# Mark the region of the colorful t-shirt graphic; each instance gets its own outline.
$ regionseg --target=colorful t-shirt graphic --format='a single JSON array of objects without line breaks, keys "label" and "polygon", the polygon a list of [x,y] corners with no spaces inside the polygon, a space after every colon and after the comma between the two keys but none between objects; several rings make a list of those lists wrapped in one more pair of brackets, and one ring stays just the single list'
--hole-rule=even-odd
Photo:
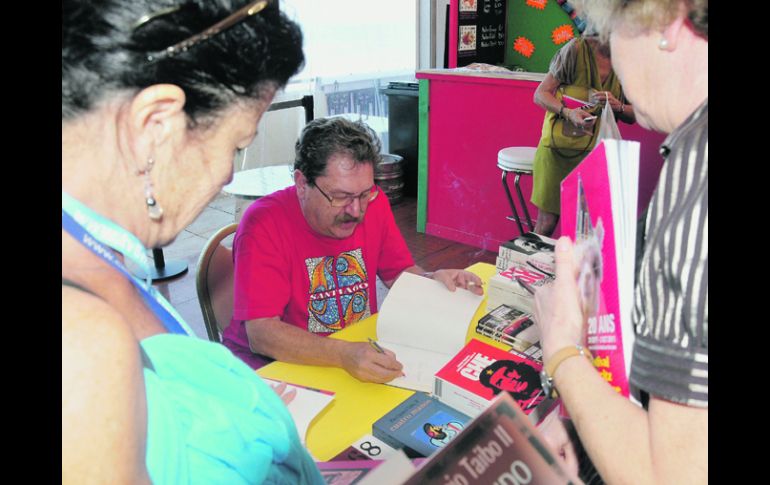
[{"label": "colorful t-shirt graphic", "polygon": [[311,228],[304,217],[294,186],[254,201],[244,213],[233,242],[234,273],[233,318],[223,333],[223,344],[255,369],[266,362],[250,350],[244,322],[264,318],[277,318],[301,329],[321,335],[329,335],[350,324],[370,316],[377,311],[376,278],[391,281],[414,262],[393,217],[387,197],[383,194],[370,204],[362,221],[349,238],[339,239],[321,235]]},{"label": "colorful t-shirt graphic", "polygon": [[371,315],[369,308],[369,288],[367,272],[361,249],[356,249],[333,257],[309,258],[306,262],[310,284],[308,311],[308,330],[314,333],[328,333],[342,329],[347,324],[358,321]]}]

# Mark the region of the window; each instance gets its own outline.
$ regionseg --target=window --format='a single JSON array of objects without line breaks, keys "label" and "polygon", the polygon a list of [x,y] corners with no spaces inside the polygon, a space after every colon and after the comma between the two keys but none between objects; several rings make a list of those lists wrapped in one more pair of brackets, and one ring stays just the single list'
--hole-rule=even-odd
[{"label": "window", "polygon": [[320,78],[327,82],[366,78],[370,79],[399,73],[413,75],[417,59],[416,20],[416,0],[391,0],[386,2],[379,0],[282,0],[281,5],[286,14],[300,25],[303,31],[306,62],[304,69],[296,77],[297,82]]}]

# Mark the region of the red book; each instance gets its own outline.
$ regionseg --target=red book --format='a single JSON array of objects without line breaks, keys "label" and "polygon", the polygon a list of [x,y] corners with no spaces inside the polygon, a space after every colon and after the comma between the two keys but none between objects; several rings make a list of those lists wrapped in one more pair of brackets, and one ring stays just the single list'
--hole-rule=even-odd
[{"label": "red book", "polygon": [[473,339],[435,375],[434,393],[440,401],[472,417],[477,416],[487,408],[496,395],[507,390],[526,414],[533,412],[544,399],[540,383],[539,373],[542,368],[541,364],[520,354],[504,351],[480,341]]}]

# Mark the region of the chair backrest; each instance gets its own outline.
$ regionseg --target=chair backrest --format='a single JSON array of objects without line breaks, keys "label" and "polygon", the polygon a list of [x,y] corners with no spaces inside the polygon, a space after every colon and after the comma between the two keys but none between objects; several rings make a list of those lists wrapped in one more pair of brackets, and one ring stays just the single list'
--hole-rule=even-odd
[{"label": "chair backrest", "polygon": [[197,293],[209,339],[214,342],[221,342],[220,334],[229,324],[232,316],[233,298],[234,270],[232,256],[232,250],[222,245],[221,241],[236,231],[239,223],[233,223],[221,229],[211,236],[205,245],[199,258],[196,279]]}]

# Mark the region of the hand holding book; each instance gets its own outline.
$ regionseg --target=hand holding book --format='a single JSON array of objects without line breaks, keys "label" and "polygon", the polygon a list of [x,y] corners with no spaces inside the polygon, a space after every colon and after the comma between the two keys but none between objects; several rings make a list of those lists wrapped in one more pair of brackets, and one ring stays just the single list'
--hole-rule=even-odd
[{"label": "hand holding book", "polygon": [[556,278],[552,284],[544,286],[536,291],[534,308],[535,320],[540,327],[543,362],[547,362],[552,355],[560,349],[566,347],[584,343],[585,329],[583,313],[577,282],[578,269],[574,258],[574,246],[569,238],[565,236],[558,240],[555,253],[556,271]]}]

